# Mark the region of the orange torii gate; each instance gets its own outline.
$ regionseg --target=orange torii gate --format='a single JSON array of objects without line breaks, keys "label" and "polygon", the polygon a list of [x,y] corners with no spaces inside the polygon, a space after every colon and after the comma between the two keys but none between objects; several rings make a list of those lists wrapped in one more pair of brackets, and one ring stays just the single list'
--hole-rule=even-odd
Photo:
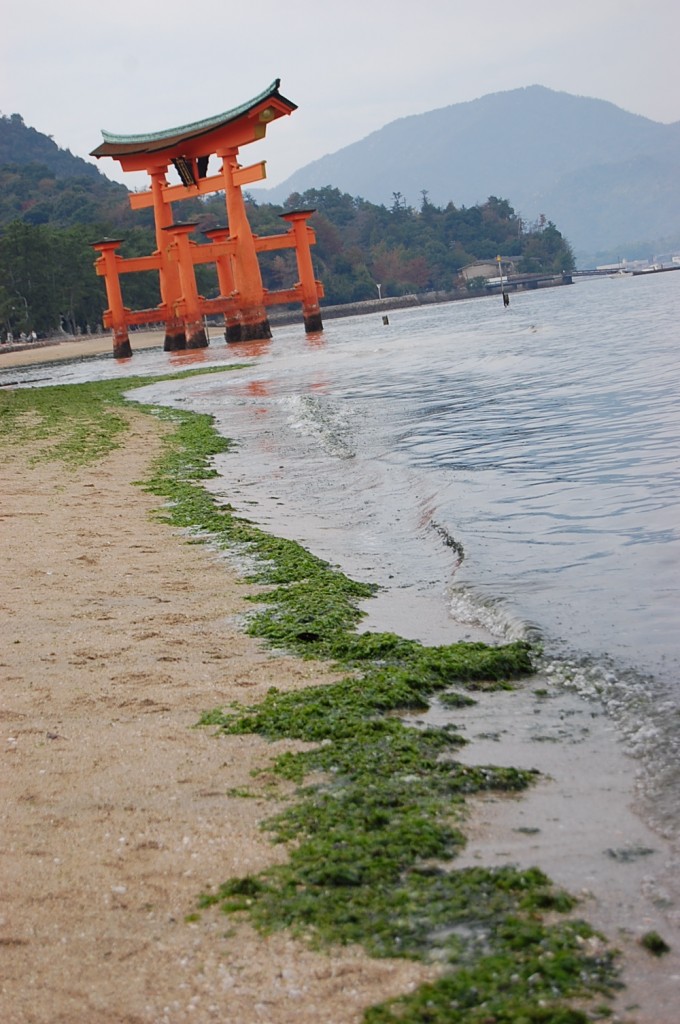
[{"label": "orange torii gate", "polygon": [[[157,247],[152,255],[125,259],[116,252],[122,240],[106,238],[92,244],[99,255],[95,263],[97,273],[105,279],[108,307],[103,316],[104,326],[112,328],[114,356],[131,356],[128,326],[165,321],[165,351],[207,346],[204,317],[211,314],[225,314],[225,340],[232,342],[272,337],[265,307],[300,301],[307,333],[323,330],[319,302],[324,293],[322,284],[315,280],[310,249],[316,238],[307,221],[314,210],[293,210],[280,215],[291,225],[286,233],[269,236],[254,236],[248,222],[241,186],[266,177],[265,161],[243,168],[238,162],[239,147],[264,138],[268,123],[298,108],[279,93],[279,78],[258,96],[234,109],[190,125],[146,135],[119,136],[102,130],[104,142],[90,154],[97,157],[108,156],[117,160],[124,171],[147,171],[151,190],[129,195],[132,209],[153,208]],[[199,245],[188,237],[197,224],[173,221],[172,203],[224,190],[228,226],[205,232],[210,242]],[[292,288],[274,291],[263,288],[258,252],[294,248],[299,280]],[[155,271],[159,273],[161,304],[153,309],[131,310],[124,305],[119,275],[138,271]],[[220,295],[209,300],[198,294],[194,266],[205,263],[215,263]],[[221,172],[207,177],[210,155],[221,159]],[[175,167],[183,183],[171,186],[165,177],[171,164]]]}]

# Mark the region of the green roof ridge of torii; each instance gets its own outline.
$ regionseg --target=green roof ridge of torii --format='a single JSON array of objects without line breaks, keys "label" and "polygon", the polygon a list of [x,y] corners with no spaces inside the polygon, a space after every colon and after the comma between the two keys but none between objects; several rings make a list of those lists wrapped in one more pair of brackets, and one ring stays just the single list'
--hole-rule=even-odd
[{"label": "green roof ridge of torii", "polygon": [[200,134],[220,125],[237,119],[262,102],[275,96],[285,101],[292,109],[296,109],[296,105],[279,94],[280,79],[277,78],[260,94],[232,109],[205,119],[186,125],[146,134],[119,135],[100,129],[105,144],[122,145],[128,145],[159,142],[166,138],[171,139],[179,136]]}]

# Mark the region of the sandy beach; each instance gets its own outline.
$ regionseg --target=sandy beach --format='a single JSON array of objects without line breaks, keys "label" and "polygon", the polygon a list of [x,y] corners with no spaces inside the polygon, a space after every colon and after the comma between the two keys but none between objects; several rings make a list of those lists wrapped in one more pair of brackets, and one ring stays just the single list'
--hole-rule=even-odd
[{"label": "sandy beach", "polygon": [[[0,369],[7,367],[32,365],[42,363],[81,358],[112,353],[112,340],[110,335],[103,334],[72,338],[68,337],[57,343],[41,344],[8,352],[6,346],[0,346]],[[163,331],[148,331],[132,332],[131,345],[133,350],[163,346],[164,338]]]},{"label": "sandy beach", "polygon": [[[242,1024],[356,1024],[366,1007],[435,977],[436,969],[404,960],[373,960],[354,948],[316,954],[283,934],[267,938],[214,912],[195,915],[199,893],[233,876],[256,872],[287,856],[259,827],[278,807],[263,777],[260,798],[245,800],[233,794],[286,745],[266,743],[256,736],[217,737],[195,725],[202,711],[234,700],[252,702],[274,685],[285,690],[329,680],[326,667],[273,652],[241,630],[247,589],[226,560],[149,517],[158,500],[136,487],[159,447],[160,422],[133,412],[127,444],[91,468],[67,472],[59,463],[32,464],[30,449],[3,449],[3,567],[0,600],[5,628],[1,657],[3,750],[1,801],[0,1016],[9,1024],[171,1024],[233,1021]],[[536,863],[584,900],[579,911],[625,952],[627,990],[616,1003],[617,1019],[645,1024],[675,1024],[680,993],[679,942],[668,957],[656,960],[638,946],[639,934],[654,928],[676,941],[678,921],[667,913],[659,881],[674,871],[672,851],[634,815],[634,765],[623,755],[605,719],[572,695],[562,693],[538,706],[532,689],[482,701],[466,720],[469,760],[530,764],[545,773],[534,794],[518,799],[478,801],[471,815],[466,863]],[[111,339],[104,336],[0,356],[0,368],[107,352]],[[654,850],[655,886],[649,886],[650,861],[610,855],[633,848]],[[161,334],[133,336],[133,349],[163,344]],[[540,717],[540,728],[556,741],[537,743],[528,730]],[[487,740],[500,716],[505,724],[503,741]]]}]

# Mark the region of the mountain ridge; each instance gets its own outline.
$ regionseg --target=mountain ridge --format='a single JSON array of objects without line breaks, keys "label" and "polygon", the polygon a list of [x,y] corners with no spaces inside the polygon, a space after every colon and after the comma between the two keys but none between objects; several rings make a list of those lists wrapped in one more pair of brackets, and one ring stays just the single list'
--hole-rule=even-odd
[{"label": "mountain ridge", "polygon": [[[668,181],[680,172],[680,121],[668,125],[628,112],[610,102],[554,91],[536,84],[396,119],[360,140],[309,163],[272,188],[252,190],[257,201],[280,202],[294,192],[331,185],[370,201],[389,204],[397,192],[411,205],[416,205],[423,191],[434,204],[474,205],[492,195],[505,196],[525,219],[533,220],[543,212],[556,222],[577,251],[592,251],[626,243],[665,237],[672,231],[680,235],[680,208],[675,187]],[[617,200],[613,203],[602,168],[607,168],[617,183]],[[592,207],[610,210],[610,219],[592,223]],[[649,186],[658,178],[663,187],[650,203]],[[638,179],[634,161],[646,160],[647,172]],[[561,201],[567,189],[571,197],[569,205]]]},{"label": "mountain ridge", "polygon": [[114,184],[91,163],[58,146],[53,137],[25,124],[23,117],[17,113],[9,115],[0,115],[0,165],[23,165],[31,163],[40,164],[46,167],[58,178],[82,178]]}]

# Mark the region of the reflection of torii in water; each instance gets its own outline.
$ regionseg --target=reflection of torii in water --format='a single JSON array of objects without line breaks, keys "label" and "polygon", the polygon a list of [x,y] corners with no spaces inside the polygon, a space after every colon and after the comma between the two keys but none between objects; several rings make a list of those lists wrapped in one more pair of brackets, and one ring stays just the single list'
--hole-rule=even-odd
[{"label": "reflection of torii in water", "polygon": [[[165,350],[207,347],[204,316],[224,313],[226,341],[247,341],[272,337],[265,307],[300,301],[306,332],[322,331],[319,299],[324,296],[322,284],[315,280],[310,249],[316,238],[307,221],[314,210],[288,211],[280,216],[289,224],[288,232],[256,238],[249,227],[241,187],[266,176],[264,161],[244,168],[238,162],[239,147],[264,138],[268,123],[294,111],[297,106],[280,94],[278,78],[262,93],[238,107],[202,121],[161,132],[125,136],[102,132],[105,141],[90,155],[116,158],[124,171],[145,171],[150,177],[150,190],[129,195],[132,209],[153,208],[157,250],[151,255],[124,260],[117,252],[121,239],[103,239],[95,243],[97,273],[105,278],[108,302],[103,324],[113,329],[114,356],[129,356],[131,352],[128,325],[166,321]],[[173,222],[172,203],[224,190],[228,226],[207,232],[208,244],[198,245],[188,237],[196,224]],[[295,249],[299,281],[291,288],[271,292],[263,288],[257,253],[288,248]],[[161,304],[153,309],[132,311],[124,306],[119,275],[148,270],[159,272]],[[215,263],[220,294],[216,299],[206,299],[198,294],[194,269],[196,264]],[[172,164],[183,182],[170,186],[165,175]],[[221,160],[219,174],[207,175],[211,155]]]}]

